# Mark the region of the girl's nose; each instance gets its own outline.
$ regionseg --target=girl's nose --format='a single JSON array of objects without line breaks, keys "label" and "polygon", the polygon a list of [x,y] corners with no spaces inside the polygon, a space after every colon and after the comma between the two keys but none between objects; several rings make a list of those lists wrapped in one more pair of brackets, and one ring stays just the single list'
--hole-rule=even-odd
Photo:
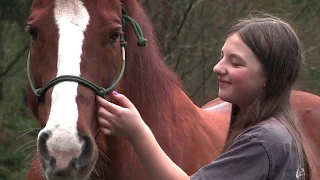
[{"label": "girl's nose", "polygon": [[214,70],[212,71],[218,75],[223,75],[227,73],[227,71],[221,59],[214,67],[213,69]]}]

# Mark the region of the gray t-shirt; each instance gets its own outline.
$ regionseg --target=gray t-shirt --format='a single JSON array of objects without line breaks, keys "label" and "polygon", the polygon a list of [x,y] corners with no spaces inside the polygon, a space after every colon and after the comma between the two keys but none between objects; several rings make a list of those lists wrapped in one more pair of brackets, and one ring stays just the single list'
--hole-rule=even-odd
[{"label": "gray t-shirt", "polygon": [[203,167],[189,178],[192,180],[270,180],[292,180],[303,179],[304,171],[303,167],[300,162],[296,145],[292,136],[283,124],[273,117],[263,122],[249,128],[240,134],[235,140],[229,149],[218,157],[211,163]]}]

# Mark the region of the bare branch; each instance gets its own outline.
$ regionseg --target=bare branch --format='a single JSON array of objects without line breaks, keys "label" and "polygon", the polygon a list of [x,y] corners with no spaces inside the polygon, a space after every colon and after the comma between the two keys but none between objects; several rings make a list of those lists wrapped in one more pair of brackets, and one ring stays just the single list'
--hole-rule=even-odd
[{"label": "bare branch", "polygon": [[320,43],[316,45],[311,47],[306,50],[305,49],[305,53],[309,53],[317,49],[318,48],[320,48]]},{"label": "bare branch", "polygon": [[198,63],[194,66],[187,70],[182,73],[181,78],[183,81],[185,77],[196,69],[200,67],[203,63],[204,63],[206,62],[199,61],[199,63]]},{"label": "bare branch", "polygon": [[295,17],[294,20],[296,21],[299,17],[300,19],[300,17],[308,7],[309,6],[309,2],[307,1],[305,5],[303,7]]},{"label": "bare branch", "polygon": [[184,15],[182,22],[181,22],[177,32],[177,35],[179,35],[184,24],[188,15],[192,8],[192,6],[195,0],[192,0],[190,3],[188,8]]},{"label": "bare branch", "polygon": [[193,99],[198,92],[204,85],[205,83],[212,75],[212,71],[210,71],[211,73],[210,73],[206,76],[205,77],[203,83],[200,84],[191,95],[190,97]]},{"label": "bare branch", "polygon": [[0,75],[0,79],[2,79],[10,72],[20,59],[23,54],[25,53],[29,46],[27,43],[23,49],[22,47],[22,50],[16,54],[16,55],[13,61],[11,61],[7,67],[5,69]]},{"label": "bare branch", "polygon": [[200,44],[188,45],[189,44],[182,46],[178,47],[181,49],[193,49],[197,48],[198,49],[202,49],[212,51],[211,47],[214,46],[210,43],[202,43],[204,44]]},{"label": "bare branch", "polygon": [[176,73],[180,64],[181,56],[182,49],[179,49],[179,53],[176,63],[174,67],[174,70]]},{"label": "bare branch", "polygon": [[193,5],[192,10],[194,9],[203,2],[207,0],[197,0],[197,2]]}]

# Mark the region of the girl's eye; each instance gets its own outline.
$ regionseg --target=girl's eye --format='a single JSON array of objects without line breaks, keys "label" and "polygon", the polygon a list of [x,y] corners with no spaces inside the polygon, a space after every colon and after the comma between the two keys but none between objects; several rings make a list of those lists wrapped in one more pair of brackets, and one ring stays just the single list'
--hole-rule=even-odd
[{"label": "girl's eye", "polygon": [[232,60],[232,65],[236,67],[242,66],[243,65],[237,62],[233,61]]}]

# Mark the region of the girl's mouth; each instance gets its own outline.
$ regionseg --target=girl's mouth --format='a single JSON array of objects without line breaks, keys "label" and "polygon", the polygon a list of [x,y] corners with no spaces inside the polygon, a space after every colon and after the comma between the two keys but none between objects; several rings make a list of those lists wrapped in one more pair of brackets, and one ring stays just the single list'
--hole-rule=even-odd
[{"label": "girl's mouth", "polygon": [[219,83],[224,84],[233,84],[231,82],[220,79],[219,78]]}]

